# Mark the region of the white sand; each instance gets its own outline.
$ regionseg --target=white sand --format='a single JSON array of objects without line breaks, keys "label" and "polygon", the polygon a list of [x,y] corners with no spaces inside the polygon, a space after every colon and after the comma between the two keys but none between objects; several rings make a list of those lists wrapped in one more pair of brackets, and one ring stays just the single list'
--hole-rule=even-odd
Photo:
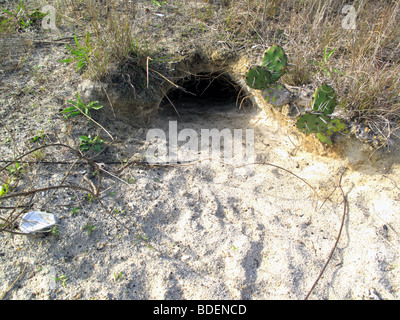
[{"label": "white sand", "polygon": [[[267,113],[254,110],[240,113],[234,108],[198,114],[187,105],[179,120],[173,112],[163,113],[152,119],[147,128],[129,132],[119,147],[127,155],[144,153],[149,146],[144,137],[149,128],[162,128],[167,131],[169,120],[178,120],[179,128],[255,129],[255,148],[258,162],[267,162],[291,171],[313,186],[317,194],[304,182],[287,172],[271,165],[256,165],[253,172],[224,165],[217,161],[203,161],[190,166],[156,168],[129,166],[120,177],[127,180],[134,178],[136,182],[129,186],[105,175],[103,184],[114,194],[103,198],[105,206],[123,213],[117,216],[124,226],[117,223],[98,204],[84,202],[79,213],[73,217],[65,207],[53,207],[61,221],[60,236],[35,239],[1,234],[0,277],[0,292],[4,292],[20,274],[25,263],[27,267],[19,280],[5,295],[5,299],[274,299],[304,299],[322,268],[336,240],[343,213],[342,195],[339,189],[334,190],[343,169],[348,166],[341,183],[349,208],[338,247],[310,299],[397,299],[400,273],[398,256],[400,224],[400,190],[397,186],[400,169],[396,148],[389,154],[375,152],[372,163],[367,159],[370,152],[357,141],[345,139],[341,142],[341,158],[331,152],[329,156],[318,155],[323,148],[311,138],[302,145],[303,137]],[[84,227],[90,223],[97,227],[90,236]],[[72,202],[71,198],[60,195],[59,202]],[[139,235],[148,239],[148,243],[140,241]],[[115,167],[106,165],[107,170],[112,171]]]}]

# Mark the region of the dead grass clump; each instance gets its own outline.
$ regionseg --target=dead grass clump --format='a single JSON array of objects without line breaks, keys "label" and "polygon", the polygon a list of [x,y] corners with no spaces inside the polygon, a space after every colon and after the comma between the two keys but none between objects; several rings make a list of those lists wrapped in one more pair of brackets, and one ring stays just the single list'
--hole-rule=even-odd
[{"label": "dead grass clump", "polygon": [[93,0],[85,2],[74,0],[63,0],[64,5],[69,8],[69,15],[76,16],[80,16],[84,15],[86,23],[82,22],[80,29],[86,29],[91,35],[91,53],[86,74],[90,78],[99,79],[106,76],[114,66],[124,61],[129,57],[130,61],[142,66],[146,66],[146,58],[153,55],[147,44],[147,38],[138,36],[133,32],[133,28],[135,21],[135,2],[127,0],[120,1],[116,0]]}]

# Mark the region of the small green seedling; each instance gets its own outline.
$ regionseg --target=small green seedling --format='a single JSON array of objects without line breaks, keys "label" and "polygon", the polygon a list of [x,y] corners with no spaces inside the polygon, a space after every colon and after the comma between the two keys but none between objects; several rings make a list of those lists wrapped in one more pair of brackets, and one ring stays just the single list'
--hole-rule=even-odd
[{"label": "small green seedling", "polygon": [[98,103],[100,102],[96,101],[90,102],[89,104],[85,104],[80,97],[79,93],[77,91],[76,95],[77,97],[77,101],[67,100],[68,103],[72,104],[72,106],[67,108],[62,111],[63,114],[67,114],[65,116],[67,119],[78,115],[83,113],[89,117],[91,116],[90,112],[93,110],[98,110],[104,107]]},{"label": "small green seedling", "polygon": [[74,216],[78,213],[80,212],[80,208],[70,208],[70,212],[72,216]]},{"label": "small green seedling", "polygon": [[44,139],[45,135],[44,131],[42,129],[41,131],[37,131],[36,136],[35,136],[31,139],[33,143],[34,142],[38,142],[39,140]]},{"label": "small green seedling", "polygon": [[86,196],[86,200],[90,201],[88,202],[93,202],[94,200],[94,198],[91,193],[88,193]]},{"label": "small green seedling", "polygon": [[123,215],[125,211],[125,209],[121,210],[121,211],[115,208],[114,211],[119,215]]},{"label": "small green seedling", "polygon": [[116,273],[112,274],[114,275],[114,280],[117,281],[121,280],[122,278],[122,272],[118,272],[120,273]]},{"label": "small green seedling", "polygon": [[4,196],[5,194],[9,193],[12,187],[11,186],[12,182],[16,179],[15,178],[11,178],[7,177],[3,183],[3,184],[0,185],[0,197]]},{"label": "small green seedling", "polygon": [[92,139],[91,135],[87,135],[89,136],[81,136],[79,137],[80,143],[80,150],[83,151],[87,151],[92,150],[96,152],[100,152],[103,144],[104,140],[98,138],[100,137],[96,136]]},{"label": "small green seedling", "polygon": [[59,229],[57,225],[55,226],[51,229],[51,233],[56,236],[60,236]]},{"label": "small green seedling", "polygon": [[17,161],[14,165],[6,167],[9,173],[10,174],[16,176],[21,175],[19,174],[24,173],[23,166],[24,165],[20,165]]},{"label": "small green seedling", "polygon": [[88,235],[90,236],[92,232],[96,229],[98,228],[92,225],[94,224],[89,224],[87,225],[83,228],[88,230]]},{"label": "small green seedling", "polygon": [[150,249],[153,249],[149,243],[147,242],[149,242],[148,238],[144,236],[139,235],[137,236],[138,240],[134,242],[136,243],[135,244],[139,242],[140,240],[146,242],[146,246]]},{"label": "small green seedling", "polygon": [[65,287],[67,279],[68,278],[64,275],[59,276],[61,277],[57,277],[53,278],[56,280],[54,281],[61,282],[64,287]]}]

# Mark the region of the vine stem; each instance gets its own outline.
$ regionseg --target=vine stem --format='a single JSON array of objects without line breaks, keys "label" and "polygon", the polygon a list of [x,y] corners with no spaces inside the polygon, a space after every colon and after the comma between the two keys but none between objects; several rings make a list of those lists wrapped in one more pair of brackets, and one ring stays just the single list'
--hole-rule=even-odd
[{"label": "vine stem", "polygon": [[338,188],[340,189],[343,199],[343,203],[344,205],[342,219],[340,227],[339,232],[334,245],[329,255],[327,260],[320,273],[315,281],[313,285],[307,294],[304,300],[307,300],[313,291],[318,282],[321,278],[332,257],[335,250],[338,244],[343,228],[347,210],[347,207],[346,196],[341,186],[342,176],[343,178],[343,173],[341,173],[338,184]]}]

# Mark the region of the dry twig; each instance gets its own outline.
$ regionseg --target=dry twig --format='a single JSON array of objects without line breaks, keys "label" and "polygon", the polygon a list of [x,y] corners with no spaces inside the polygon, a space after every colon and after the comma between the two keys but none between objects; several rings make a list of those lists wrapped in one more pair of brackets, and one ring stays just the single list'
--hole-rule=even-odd
[{"label": "dry twig", "polygon": [[331,259],[339,241],[342,231],[343,228],[346,215],[347,209],[346,195],[345,195],[341,185],[342,177],[343,177],[343,173],[341,173],[337,187],[340,189],[343,199],[343,206],[344,204],[342,219],[340,227],[339,232],[334,245],[329,255],[327,260],[320,273],[315,281],[313,285],[307,294],[305,298],[305,300],[307,300],[314,289],[318,282],[321,278],[325,270]]}]

